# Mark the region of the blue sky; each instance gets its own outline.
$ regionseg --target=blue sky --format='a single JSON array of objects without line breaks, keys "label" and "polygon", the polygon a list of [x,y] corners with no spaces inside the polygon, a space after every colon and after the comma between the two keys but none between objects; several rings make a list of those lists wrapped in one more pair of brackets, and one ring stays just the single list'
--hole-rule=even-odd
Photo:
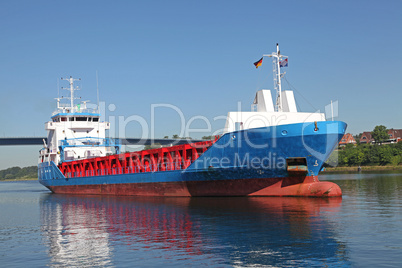
[{"label": "blue sky", "polygon": [[[0,92],[0,136],[45,136],[44,124],[54,110],[58,79],[69,75],[82,78],[80,96],[96,103],[96,70],[99,76],[100,99],[117,107],[105,116],[125,116],[137,115],[150,120],[150,104],[167,103],[180,107],[187,119],[199,115],[212,119],[237,108],[237,102],[241,101],[244,110],[249,109],[256,90],[264,88],[273,89],[271,63],[265,60],[261,68],[255,69],[252,63],[265,54],[274,52],[276,43],[280,44],[281,52],[289,57],[289,66],[286,70],[287,78],[299,93],[295,94],[299,107],[306,112],[314,110],[308,103],[321,110],[332,100],[339,102],[339,119],[348,123],[348,132],[356,134],[382,124],[390,128],[402,128],[401,87],[402,38],[400,32],[402,24],[402,1],[255,1],[0,1]],[[23,147],[0,147],[0,167],[35,165],[39,146]],[[156,137],[178,134],[178,117],[172,110],[160,109],[156,114]],[[138,136],[139,132],[135,124],[130,124],[125,135]],[[213,129],[223,128],[224,121],[213,122]]]}]

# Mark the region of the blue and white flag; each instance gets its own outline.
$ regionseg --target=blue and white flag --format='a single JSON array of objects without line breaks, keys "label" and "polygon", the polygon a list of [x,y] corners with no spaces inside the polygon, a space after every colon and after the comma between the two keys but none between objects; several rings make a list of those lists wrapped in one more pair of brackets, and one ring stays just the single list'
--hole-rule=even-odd
[{"label": "blue and white flag", "polygon": [[283,59],[285,60],[280,61],[280,67],[288,67],[288,58]]}]

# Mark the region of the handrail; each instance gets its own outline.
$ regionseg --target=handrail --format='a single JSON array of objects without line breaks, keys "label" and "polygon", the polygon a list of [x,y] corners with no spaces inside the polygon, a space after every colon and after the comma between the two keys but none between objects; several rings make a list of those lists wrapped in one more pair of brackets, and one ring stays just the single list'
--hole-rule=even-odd
[{"label": "handrail", "polygon": [[102,176],[109,175],[113,175],[128,174],[139,173],[162,172],[167,171],[182,170],[187,168],[193,161],[187,160],[182,162],[176,163],[169,163],[171,162],[166,163],[153,165],[153,164],[148,165],[144,165],[124,167],[111,168],[103,169],[89,170],[83,171],[65,172],[65,176],[68,178],[83,177]]},{"label": "handrail", "polygon": [[67,114],[73,116],[80,116],[80,114],[86,114],[84,113],[94,114],[94,116],[98,116],[99,112],[97,108],[90,108],[80,109],[80,111],[76,111],[76,109],[74,112],[68,111],[70,107],[70,104],[59,103],[59,108],[52,112],[52,116],[56,115],[57,114]]}]

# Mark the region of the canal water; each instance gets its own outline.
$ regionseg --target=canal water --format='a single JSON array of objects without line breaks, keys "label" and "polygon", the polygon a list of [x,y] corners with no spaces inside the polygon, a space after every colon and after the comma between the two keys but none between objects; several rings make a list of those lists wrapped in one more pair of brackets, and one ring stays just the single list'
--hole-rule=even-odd
[{"label": "canal water", "polygon": [[306,198],[152,198],[85,196],[50,194],[48,190],[35,181],[0,183],[0,263],[2,267],[37,267],[50,266],[95,267],[158,266],[175,267],[186,266],[247,267],[251,266],[288,267],[400,267],[402,260],[402,174],[343,174],[319,176],[321,180],[328,180],[337,183],[343,189],[343,197],[328,199]]}]

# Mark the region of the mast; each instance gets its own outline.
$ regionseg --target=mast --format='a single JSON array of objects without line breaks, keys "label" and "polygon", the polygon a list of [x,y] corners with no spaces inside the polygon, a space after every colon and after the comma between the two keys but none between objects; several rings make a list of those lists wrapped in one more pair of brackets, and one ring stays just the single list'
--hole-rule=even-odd
[{"label": "mast", "polygon": [[282,106],[281,89],[281,81],[280,64],[280,52],[278,43],[276,44],[277,48],[277,59],[276,57],[277,71],[276,73],[277,77],[276,81],[277,87],[277,99],[276,103],[277,107],[277,111],[280,112],[282,111]]},{"label": "mast", "polygon": [[82,79],[81,78],[77,79],[72,78],[72,76],[69,77],[71,78],[61,78],[61,80],[65,80],[69,81],[70,87],[68,88],[62,88],[70,91],[70,97],[66,97],[70,99],[70,106],[71,112],[74,112],[74,99],[80,99],[78,98],[74,98],[74,90],[79,90],[79,87],[74,88],[74,81],[78,81]]},{"label": "mast", "polygon": [[279,44],[277,42],[276,47],[277,45],[277,51],[267,55],[263,55],[263,57],[269,57],[273,58],[273,62],[274,82],[274,87],[276,91],[276,101],[275,110],[278,112],[282,112],[282,108],[281,87],[281,77],[282,75],[280,71],[280,63],[282,59],[287,58],[287,56],[281,55],[280,52],[279,48]]}]

